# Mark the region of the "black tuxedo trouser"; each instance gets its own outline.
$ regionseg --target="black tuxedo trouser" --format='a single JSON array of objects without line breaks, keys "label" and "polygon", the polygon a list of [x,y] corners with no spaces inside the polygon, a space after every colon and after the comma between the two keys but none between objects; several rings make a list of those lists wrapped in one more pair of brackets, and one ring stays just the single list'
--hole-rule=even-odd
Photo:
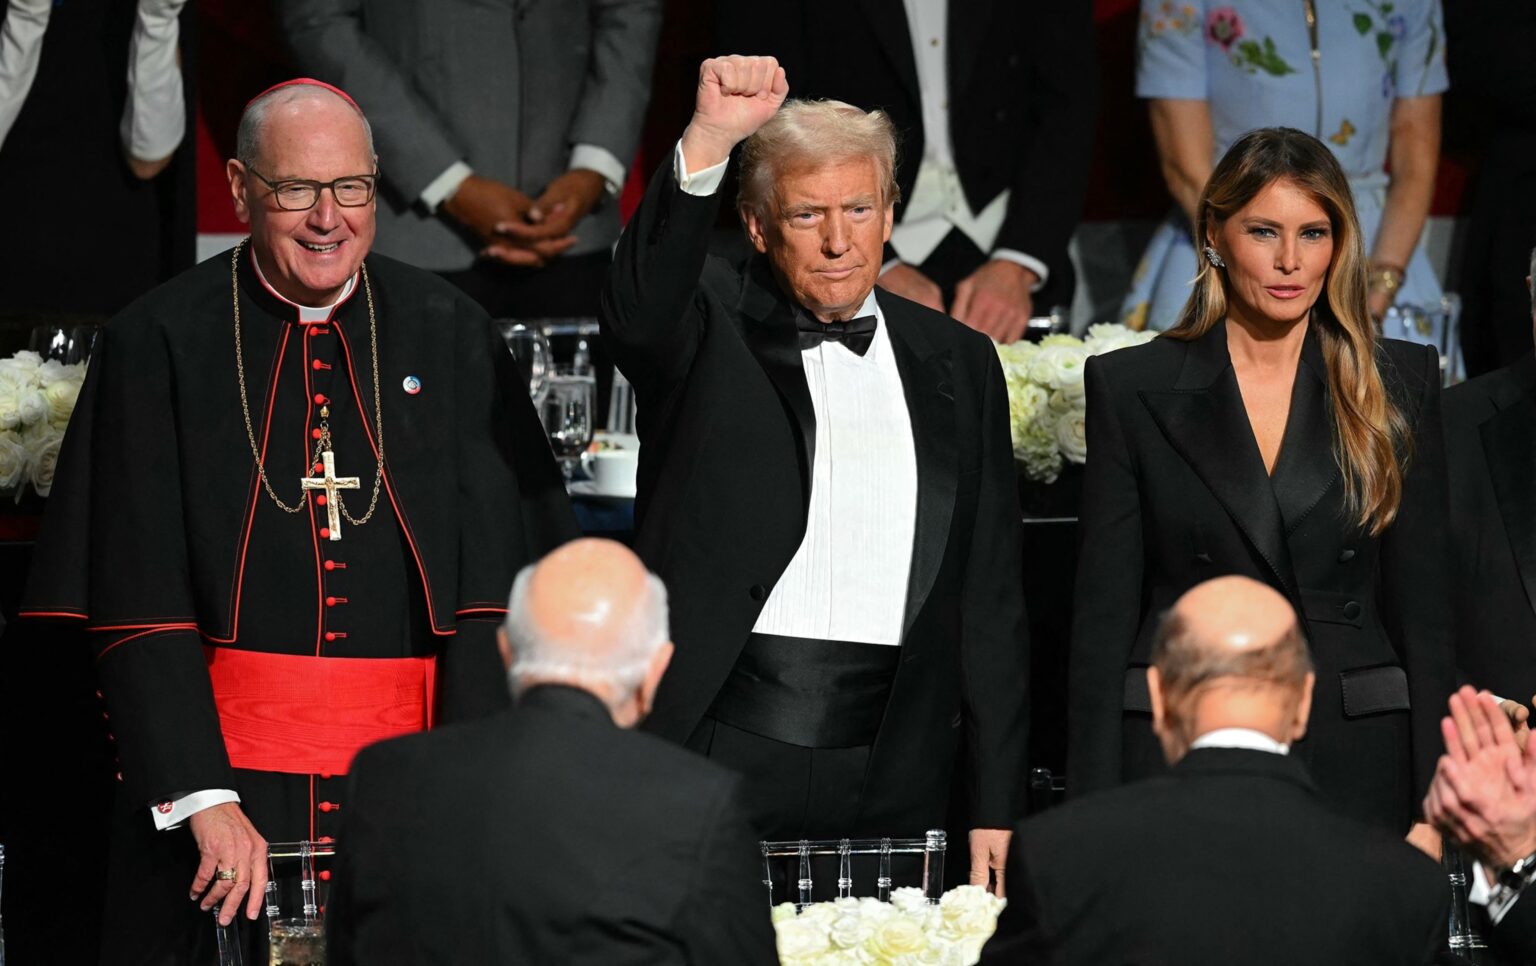
[{"label": "black tuxedo trouser", "polygon": [[[863,837],[910,837],[922,835],[922,828],[877,830],[858,827],[864,777],[872,746],[812,749],[756,735],[707,716],[689,739],[688,747],[741,774],[743,793],[760,836],[765,840],[831,839]],[[813,899],[826,902],[837,897],[838,862],[835,856],[819,856],[812,859]],[[797,860],[788,859],[775,862],[765,871],[772,882],[772,902],[796,901]],[[851,863],[854,896],[875,896],[879,862],[875,856],[854,856]],[[898,855],[892,857],[892,876],[895,887],[921,885],[921,856]]]}]

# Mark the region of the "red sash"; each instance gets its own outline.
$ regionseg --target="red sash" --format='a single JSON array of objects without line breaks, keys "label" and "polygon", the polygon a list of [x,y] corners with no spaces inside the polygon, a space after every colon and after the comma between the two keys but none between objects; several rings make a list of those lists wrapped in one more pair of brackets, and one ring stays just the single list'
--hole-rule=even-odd
[{"label": "red sash", "polygon": [[233,767],[268,772],[339,775],[347,773],[355,753],[373,742],[427,729],[432,725],[436,658],[366,659],[275,654],[204,646],[226,748]]}]

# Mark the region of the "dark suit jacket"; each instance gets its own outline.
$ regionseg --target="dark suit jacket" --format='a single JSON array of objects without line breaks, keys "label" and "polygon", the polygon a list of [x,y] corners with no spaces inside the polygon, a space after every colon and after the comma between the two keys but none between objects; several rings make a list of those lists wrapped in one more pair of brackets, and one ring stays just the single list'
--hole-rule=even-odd
[{"label": "dark suit jacket", "polygon": [[327,911],[331,960],[336,966],[419,963],[774,964],[774,939],[753,836],[729,773],[652,737],[618,729],[595,696],[569,687],[542,686],[526,692],[513,709],[493,717],[374,745],[360,753],[353,766],[351,798],[344,805],[334,889]]},{"label": "dark suit jacket", "polygon": [[1528,354],[1515,364],[1450,389],[1445,396],[1446,453],[1450,479],[1452,535],[1457,576],[1457,669],[1468,682],[1525,703],[1536,693],[1536,487],[1536,358]]},{"label": "dark suit jacket", "polygon": [[[1001,0],[950,0],[948,11],[948,70],[951,137],[957,169],[969,207],[977,213],[1002,190],[1011,189],[1008,212],[994,247],[1019,251],[1044,261],[1051,271],[1050,299],[1063,305],[1071,301],[1073,271],[1066,248],[1082,212],[1093,142],[1097,81],[1091,4],[1078,2],[1029,4]],[[853,0],[837,3],[803,0],[766,4],[716,0],[718,51],[775,55],[784,66],[793,97],[841,99],[866,109],[880,108],[888,113],[901,135],[897,180],[904,200],[911,196],[925,148],[918,78],[903,0]]]},{"label": "dark suit jacket", "polygon": [[1261,751],[1207,748],[1190,752],[1168,775],[1070,802],[1020,825],[1015,835],[1008,870],[1009,902],[981,959],[982,964],[1187,966],[1298,966],[1429,964],[1445,942],[1450,892],[1439,866],[1400,839],[1338,815],[1327,806],[1295,759]]},{"label": "dark suit jacket", "polygon": [[1088,449],[1081,519],[1077,600],[1070,665],[1069,783],[1079,792],[1162,771],[1162,755],[1152,737],[1144,674],[1159,617],[1184,591],[1211,577],[1238,573],[1272,585],[1295,605],[1318,669],[1309,735],[1295,749],[1325,794],[1355,817],[1405,830],[1425,792],[1440,750],[1439,721],[1453,683],[1445,538],[1445,471],[1439,412],[1438,364],[1432,348],[1383,340],[1376,361],[1390,395],[1411,426],[1414,447],[1396,520],[1377,538],[1350,519],[1333,450],[1329,395],[1320,340],[1309,331],[1298,367],[1282,449],[1272,479],[1266,475],[1228,355],[1224,324],[1191,343],[1165,338],[1091,359],[1086,370]]},{"label": "dark suit jacket", "polygon": [[[676,654],[646,727],[676,741],[685,741],[705,715],[735,663],[770,591],[796,552],[804,534],[816,430],[791,304],[758,258],[743,272],[705,253],[719,198],[682,193],[669,167],[658,172],[620,241],[603,299],[603,336],[616,362],[636,390],[642,443],[638,479],[636,550],[669,587]],[[919,491],[900,663],[866,774],[862,826],[886,835],[942,817],[956,745],[966,738],[975,823],[1007,828],[1020,813],[1016,803],[1024,767],[1027,642],[1021,583],[1021,531],[1003,377],[991,343],[953,320],[877,289],[900,371],[913,430]]]},{"label": "dark suit jacket", "polygon": [[1498,924],[1491,929],[1490,945],[1499,958],[1499,963],[1536,963],[1536,900],[1536,893],[1525,892],[1505,913]]}]

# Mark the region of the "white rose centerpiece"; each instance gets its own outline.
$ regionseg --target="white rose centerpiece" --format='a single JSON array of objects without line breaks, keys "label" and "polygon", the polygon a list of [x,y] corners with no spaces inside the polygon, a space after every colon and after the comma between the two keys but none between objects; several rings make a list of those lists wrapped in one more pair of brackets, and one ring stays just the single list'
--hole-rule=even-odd
[{"label": "white rose centerpiece", "polygon": [[42,497],[49,495],[65,430],[76,403],[85,374],[85,363],[63,364],[53,360],[45,360],[36,352],[24,350],[7,359],[0,359],[0,493],[9,494],[19,503],[28,486]]},{"label": "white rose centerpiece", "polygon": [[980,887],[967,885],[948,891],[937,905],[930,904],[918,888],[895,889],[888,903],[869,898],[849,898],[809,905],[797,914],[791,902],[776,906],[772,915],[780,961],[787,966],[837,966],[844,963],[883,966],[912,963],[968,966],[977,962],[983,945],[995,929],[997,918],[1006,903]]},{"label": "white rose centerpiece", "polygon": [[1082,339],[1066,334],[1047,335],[1040,343],[1020,342],[996,347],[1001,361],[1007,389],[1014,456],[1027,479],[1042,483],[1054,483],[1066,463],[1083,464],[1087,458],[1083,373],[1088,357],[1147,342],[1156,337],[1156,332],[1136,332],[1120,324],[1103,323],[1090,326]]}]

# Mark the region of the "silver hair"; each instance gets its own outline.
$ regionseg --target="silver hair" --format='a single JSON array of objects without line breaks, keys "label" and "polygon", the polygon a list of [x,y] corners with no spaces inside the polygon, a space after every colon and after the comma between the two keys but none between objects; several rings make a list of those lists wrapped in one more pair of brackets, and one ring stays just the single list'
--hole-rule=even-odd
[{"label": "silver hair", "polygon": [[895,205],[901,193],[896,182],[897,134],[893,123],[882,110],[866,111],[837,100],[790,100],[784,103],[774,116],[743,142],[741,149],[738,206],[765,218],[769,216],[768,204],[773,196],[775,183],[786,171],[866,158],[875,162],[884,206]]},{"label": "silver hair", "polygon": [[574,658],[568,643],[547,633],[528,612],[527,595],[535,563],[520,570],[510,594],[505,630],[515,656],[507,674],[514,694],[520,694],[532,679],[610,686],[620,693],[613,697],[623,701],[641,685],[655,651],[670,639],[666,585],[653,574],[647,574],[646,591],[623,624],[615,629],[612,644],[600,656]]},{"label": "silver hair", "polygon": [[1528,268],[1528,277],[1531,281],[1529,286],[1530,290],[1532,311],[1534,317],[1536,315],[1536,248],[1533,248],[1530,256],[1530,260]]},{"label": "silver hair", "polygon": [[246,167],[252,167],[260,155],[262,133],[272,108],[305,100],[332,98],[352,108],[363,128],[369,159],[375,158],[376,154],[371,126],[362,111],[334,93],[315,85],[297,84],[270,91],[253,100],[242,113],[237,130],[236,157]]}]

